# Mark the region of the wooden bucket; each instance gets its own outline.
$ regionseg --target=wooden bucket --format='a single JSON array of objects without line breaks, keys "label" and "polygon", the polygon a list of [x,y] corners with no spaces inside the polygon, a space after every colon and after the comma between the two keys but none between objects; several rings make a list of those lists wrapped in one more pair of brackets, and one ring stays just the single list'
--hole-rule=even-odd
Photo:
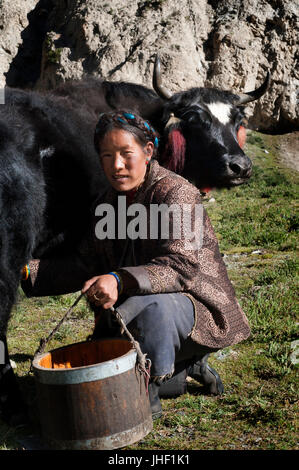
[{"label": "wooden bucket", "polygon": [[42,436],[52,449],[88,449],[109,450],[127,446],[141,439],[151,431],[153,426],[150,406],[145,384],[144,376],[137,370],[136,363],[137,354],[130,342],[124,339],[104,339],[106,340],[88,341],[74,344],[54,350],[36,357],[33,362],[33,367],[37,387]]}]

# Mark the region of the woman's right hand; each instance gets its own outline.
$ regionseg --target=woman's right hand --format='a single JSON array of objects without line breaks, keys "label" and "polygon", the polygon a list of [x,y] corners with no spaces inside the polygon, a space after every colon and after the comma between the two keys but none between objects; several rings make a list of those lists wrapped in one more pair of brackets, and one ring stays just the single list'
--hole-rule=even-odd
[{"label": "woman's right hand", "polygon": [[81,292],[86,294],[89,301],[97,306],[101,306],[105,309],[112,308],[116,302],[118,298],[118,286],[117,281],[114,276],[108,274],[94,277],[85,282]]}]

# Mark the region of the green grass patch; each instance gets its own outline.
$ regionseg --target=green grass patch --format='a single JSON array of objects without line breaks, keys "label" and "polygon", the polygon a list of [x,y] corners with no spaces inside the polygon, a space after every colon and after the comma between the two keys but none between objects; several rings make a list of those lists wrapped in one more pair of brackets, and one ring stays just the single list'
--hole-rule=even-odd
[{"label": "green grass patch", "polygon": [[253,132],[248,139],[247,153],[254,163],[252,177],[248,183],[233,189],[216,192],[217,203],[209,208],[209,213],[216,229],[222,249],[227,251],[238,246],[260,249],[259,248],[283,251],[296,250],[297,246],[299,222],[298,205],[299,188],[298,183],[298,176],[295,171],[284,169],[277,164],[276,150],[267,145],[269,153],[265,154],[264,147],[257,147],[251,142],[267,140],[268,136],[256,136]]},{"label": "green grass patch", "polygon": [[[149,435],[127,449],[230,450],[298,450],[298,388],[297,384],[298,366],[291,360],[295,341],[298,335],[298,173],[280,166],[275,141],[272,137],[252,132],[247,140],[246,151],[253,161],[254,167],[253,175],[249,183],[233,189],[213,192],[215,203],[204,202],[219,239],[220,249],[239,300],[249,320],[252,332],[249,340],[211,355],[210,364],[219,372],[225,387],[225,394],[220,397],[205,396],[201,385],[190,379],[188,386],[188,393],[175,399],[162,399],[163,416],[154,423],[154,429]],[[40,338],[48,335],[75,299],[74,295],[27,299],[20,290],[20,299],[14,310],[9,327],[9,345],[19,382],[28,402],[34,408],[36,397],[33,377],[29,372],[31,358],[39,343]],[[93,316],[83,301],[76,308],[71,316],[51,341],[50,349],[85,339],[91,333],[93,326]],[[19,449],[19,437],[37,434],[37,415],[35,423],[31,428],[16,429],[9,428],[0,422],[0,449]]]}]

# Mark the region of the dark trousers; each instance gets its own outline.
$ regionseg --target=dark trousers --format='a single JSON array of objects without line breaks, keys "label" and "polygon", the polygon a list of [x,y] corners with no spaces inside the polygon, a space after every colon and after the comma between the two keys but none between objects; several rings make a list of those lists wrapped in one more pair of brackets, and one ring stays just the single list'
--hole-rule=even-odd
[{"label": "dark trousers", "polygon": [[[168,293],[129,297],[115,307],[121,315],[124,321],[135,340],[139,342],[142,352],[147,354],[151,361],[151,377],[162,381],[180,370],[189,361],[196,357],[200,357],[210,351],[193,342],[189,336],[194,324],[194,308],[190,299],[185,295],[178,293]],[[114,326],[109,312],[100,315],[93,337],[95,338],[116,336],[119,332],[119,328]]]}]

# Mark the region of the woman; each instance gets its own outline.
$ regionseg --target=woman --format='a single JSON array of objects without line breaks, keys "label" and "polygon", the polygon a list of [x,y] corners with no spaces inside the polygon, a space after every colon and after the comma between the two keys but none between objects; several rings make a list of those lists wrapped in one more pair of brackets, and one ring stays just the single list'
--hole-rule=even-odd
[{"label": "woman", "polygon": [[[95,310],[95,328],[93,337],[97,338],[120,333],[112,319],[108,309],[115,306],[142,349],[151,360],[150,401],[154,418],[161,416],[161,406],[159,396],[174,396],[185,392],[187,374],[203,383],[209,393],[219,394],[224,391],[219,375],[206,363],[209,353],[239,342],[247,338],[250,333],[248,322],[237,301],[218,247],[217,241],[208,217],[202,207],[199,191],[183,178],[159,166],[156,160],[158,137],[148,122],[131,112],[113,112],[101,115],[96,129],[94,141],[105,174],[111,186],[105,194],[99,197],[92,210],[90,227],[84,241],[73,256],[64,259],[34,260],[30,262],[30,276],[23,284],[23,288],[28,296],[64,294],[82,289]],[[160,220],[155,217],[157,207],[163,214]]]}]

